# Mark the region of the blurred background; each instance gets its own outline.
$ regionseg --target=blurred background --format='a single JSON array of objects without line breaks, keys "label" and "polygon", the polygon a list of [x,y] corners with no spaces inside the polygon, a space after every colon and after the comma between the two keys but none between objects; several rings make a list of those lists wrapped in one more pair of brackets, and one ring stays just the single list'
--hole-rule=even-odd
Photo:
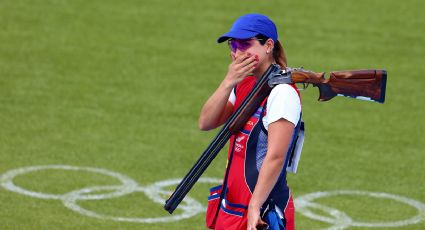
[{"label": "blurred background", "polygon": [[[8,171],[20,168],[44,165],[67,165],[81,168],[23,171],[12,179],[14,184],[30,191],[47,194],[65,194],[85,187],[120,184],[119,180],[104,173],[87,170],[82,167],[103,169],[122,174],[143,186],[165,180],[182,178],[218,131],[200,132],[196,125],[201,106],[222,80],[230,62],[227,44],[217,44],[216,39],[229,29],[234,20],[243,14],[256,12],[268,15],[277,25],[280,40],[285,49],[290,67],[302,67],[316,72],[359,69],[385,69],[388,73],[386,101],[382,104],[339,97],[327,102],[318,102],[318,89],[311,87],[302,92],[303,117],[306,124],[306,138],[298,172],[287,177],[295,198],[321,191],[355,190],[389,194],[410,199],[404,202],[391,197],[347,194],[321,198],[314,201],[345,213],[355,222],[370,223],[362,226],[344,226],[332,223],[332,214],[323,209],[312,210],[325,220],[315,219],[300,212],[296,213],[296,229],[425,229],[424,118],[425,30],[424,1],[418,0],[328,0],[324,1],[304,0],[235,1],[155,0],[90,1],[74,0],[0,0],[0,178],[0,229],[204,229],[204,213],[168,222],[141,223],[102,217],[145,218],[170,218],[169,214],[147,194],[141,191],[106,199],[77,200],[79,206],[91,211],[84,214],[69,209],[58,199],[36,198],[34,194],[19,194],[6,189]],[[222,151],[205,173],[206,177],[221,178],[224,172],[226,151]],[[189,195],[205,207],[209,189],[215,183],[198,183]],[[91,191],[102,195],[112,191]],[[169,185],[166,191],[173,191],[175,184]],[[165,198],[168,193],[158,194]]]}]

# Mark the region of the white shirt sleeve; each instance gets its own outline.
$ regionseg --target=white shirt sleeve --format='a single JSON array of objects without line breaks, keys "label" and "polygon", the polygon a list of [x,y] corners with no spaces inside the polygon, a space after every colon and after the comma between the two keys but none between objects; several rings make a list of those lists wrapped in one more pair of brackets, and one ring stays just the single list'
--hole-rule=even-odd
[{"label": "white shirt sleeve", "polygon": [[268,131],[268,125],[282,118],[283,118],[294,124],[296,126],[300,118],[301,106],[300,99],[295,89],[291,86],[287,84],[279,84],[273,88],[267,100],[267,111],[266,116],[263,117],[263,122],[264,126]]},{"label": "white shirt sleeve", "polygon": [[235,92],[235,88],[233,88],[229,97],[228,101],[231,103],[233,104],[231,105],[235,105],[236,97]]}]

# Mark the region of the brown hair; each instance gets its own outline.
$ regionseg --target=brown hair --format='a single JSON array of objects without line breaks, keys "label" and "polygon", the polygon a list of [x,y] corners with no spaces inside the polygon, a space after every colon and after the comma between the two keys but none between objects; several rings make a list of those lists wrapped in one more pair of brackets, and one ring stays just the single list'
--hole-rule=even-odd
[{"label": "brown hair", "polygon": [[280,65],[281,68],[284,69],[287,67],[287,63],[286,58],[285,51],[282,46],[282,45],[278,39],[274,44],[273,53],[273,57],[277,64]]},{"label": "brown hair", "polygon": [[287,60],[285,52],[280,42],[280,41],[277,40],[274,45],[273,52],[273,56],[277,64],[281,66],[282,69],[285,69],[287,66]]}]

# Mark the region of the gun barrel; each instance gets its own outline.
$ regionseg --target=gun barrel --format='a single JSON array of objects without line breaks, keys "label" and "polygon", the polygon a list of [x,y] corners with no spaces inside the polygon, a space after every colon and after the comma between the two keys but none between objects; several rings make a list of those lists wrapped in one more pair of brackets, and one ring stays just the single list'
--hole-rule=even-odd
[{"label": "gun barrel", "polygon": [[[258,100],[258,97],[263,97],[263,99],[268,95],[260,94],[259,93],[268,82],[271,76],[280,72],[279,66],[275,65],[270,65],[259,81],[257,81],[253,88],[238,108],[225,123],[220,131],[199,158],[190,170],[176,188],[174,192],[166,202],[164,206],[165,210],[172,214],[177,207],[197,181],[230,138],[233,132],[238,131],[241,127],[252,114],[248,114],[247,111],[258,108],[262,100]],[[252,100],[255,96],[256,100]]]}]

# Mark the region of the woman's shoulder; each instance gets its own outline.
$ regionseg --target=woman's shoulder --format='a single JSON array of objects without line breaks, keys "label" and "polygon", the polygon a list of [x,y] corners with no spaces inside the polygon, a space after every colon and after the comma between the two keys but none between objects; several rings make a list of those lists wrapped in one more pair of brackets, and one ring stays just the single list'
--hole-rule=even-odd
[{"label": "woman's shoulder", "polygon": [[295,86],[288,84],[281,84],[274,87],[271,92],[267,100],[267,106],[266,117],[263,118],[263,123],[267,130],[267,125],[279,119],[283,118],[294,124],[296,126],[299,120],[301,111],[301,101],[299,95]]},{"label": "woman's shoulder", "polygon": [[270,94],[270,97],[279,96],[295,97],[299,97],[299,93],[296,87],[296,86],[289,84],[278,84],[280,85],[276,85],[272,90]]}]

